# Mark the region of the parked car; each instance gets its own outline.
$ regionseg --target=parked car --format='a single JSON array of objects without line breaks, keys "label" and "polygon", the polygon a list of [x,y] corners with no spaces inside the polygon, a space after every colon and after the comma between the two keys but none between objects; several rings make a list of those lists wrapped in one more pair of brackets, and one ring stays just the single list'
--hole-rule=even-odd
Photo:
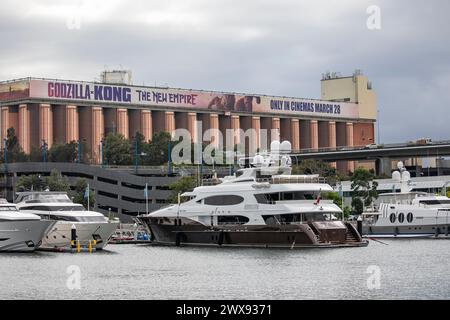
[{"label": "parked car", "polygon": [[369,144],[364,147],[364,149],[377,149],[378,147],[379,146],[375,143],[371,143],[373,144]]}]

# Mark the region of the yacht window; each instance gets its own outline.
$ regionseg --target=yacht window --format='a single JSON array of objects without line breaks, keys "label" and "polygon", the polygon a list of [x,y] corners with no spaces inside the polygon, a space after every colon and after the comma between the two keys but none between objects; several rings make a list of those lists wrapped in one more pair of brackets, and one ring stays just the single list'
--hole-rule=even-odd
[{"label": "yacht window", "polygon": [[411,212],[407,214],[407,222],[410,223],[413,221],[413,215]]},{"label": "yacht window", "polygon": [[85,210],[83,206],[81,205],[75,205],[55,206],[41,206],[37,205],[35,206],[25,206],[20,209],[24,210],[28,210],[47,211],[83,211]]},{"label": "yacht window", "polygon": [[390,215],[390,219],[391,223],[395,223],[396,219],[396,217],[395,213],[391,213]]},{"label": "yacht window", "polygon": [[404,221],[404,217],[405,219],[404,214],[405,213],[400,213],[398,217],[398,221],[401,223],[405,222]]},{"label": "yacht window", "polygon": [[222,195],[218,196],[211,196],[204,199],[204,204],[209,205],[225,206],[228,205],[236,205],[243,202],[244,198],[240,196],[234,195]]},{"label": "yacht window", "polygon": [[246,216],[231,215],[229,216],[218,216],[218,224],[244,224],[248,222],[249,222],[249,218],[245,217]]},{"label": "yacht window", "polygon": [[277,201],[284,200],[284,201],[295,200],[312,200],[316,199],[313,192],[294,191],[292,192],[267,193],[265,194],[255,194],[255,197],[258,203],[265,204],[273,204]]},{"label": "yacht window", "polygon": [[17,211],[17,208],[14,206],[1,206],[0,209],[0,211]]},{"label": "yacht window", "polygon": [[248,182],[252,182],[255,180],[253,179],[246,179],[242,180],[232,182],[234,183],[239,183]]},{"label": "yacht window", "polygon": [[84,217],[76,216],[63,216],[53,215],[49,215],[47,219],[50,220],[62,221],[79,222],[103,222],[107,219],[105,217],[97,216],[88,216]]},{"label": "yacht window", "polygon": [[450,204],[450,200],[420,200],[419,203],[420,203],[428,205],[433,205],[446,204]]}]

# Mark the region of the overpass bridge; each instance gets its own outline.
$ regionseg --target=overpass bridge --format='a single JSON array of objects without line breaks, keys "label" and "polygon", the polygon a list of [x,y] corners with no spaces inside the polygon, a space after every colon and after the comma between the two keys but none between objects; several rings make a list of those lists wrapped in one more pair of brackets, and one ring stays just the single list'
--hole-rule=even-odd
[{"label": "overpass bridge", "polygon": [[297,161],[308,159],[315,159],[329,162],[333,162],[343,160],[376,160],[376,172],[390,174],[390,159],[421,157],[429,157],[450,156],[450,140],[445,140],[421,144],[415,143],[382,144],[374,145],[349,147],[345,146],[332,148],[310,149],[294,150],[290,156]]}]

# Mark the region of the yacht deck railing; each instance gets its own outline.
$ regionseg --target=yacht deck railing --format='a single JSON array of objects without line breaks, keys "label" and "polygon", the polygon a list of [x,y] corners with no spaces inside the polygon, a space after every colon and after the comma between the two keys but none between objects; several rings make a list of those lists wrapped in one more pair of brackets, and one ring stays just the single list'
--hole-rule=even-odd
[{"label": "yacht deck railing", "polygon": [[[274,176],[270,178],[256,178],[254,182],[257,183],[281,184],[288,184],[309,183],[318,183],[323,184],[327,183],[327,179],[323,177],[313,176],[297,176],[294,175],[290,176]],[[222,181],[216,178],[211,178],[207,179],[202,179],[202,186],[213,186],[222,183]],[[235,183],[239,183],[238,179]]]}]

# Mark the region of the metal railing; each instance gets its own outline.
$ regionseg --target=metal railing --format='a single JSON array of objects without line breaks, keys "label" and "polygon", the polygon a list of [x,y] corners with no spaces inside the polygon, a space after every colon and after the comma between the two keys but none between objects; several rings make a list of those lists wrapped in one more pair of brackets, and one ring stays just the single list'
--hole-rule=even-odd
[{"label": "metal railing", "polygon": [[[318,183],[323,184],[327,183],[327,179],[323,177],[313,176],[297,176],[294,175],[290,176],[282,176],[278,177],[276,176],[269,178],[257,178],[253,181],[256,183],[282,184],[289,184],[312,183]],[[213,179],[202,179],[202,186],[213,186],[222,183],[222,180],[211,178]]]}]

